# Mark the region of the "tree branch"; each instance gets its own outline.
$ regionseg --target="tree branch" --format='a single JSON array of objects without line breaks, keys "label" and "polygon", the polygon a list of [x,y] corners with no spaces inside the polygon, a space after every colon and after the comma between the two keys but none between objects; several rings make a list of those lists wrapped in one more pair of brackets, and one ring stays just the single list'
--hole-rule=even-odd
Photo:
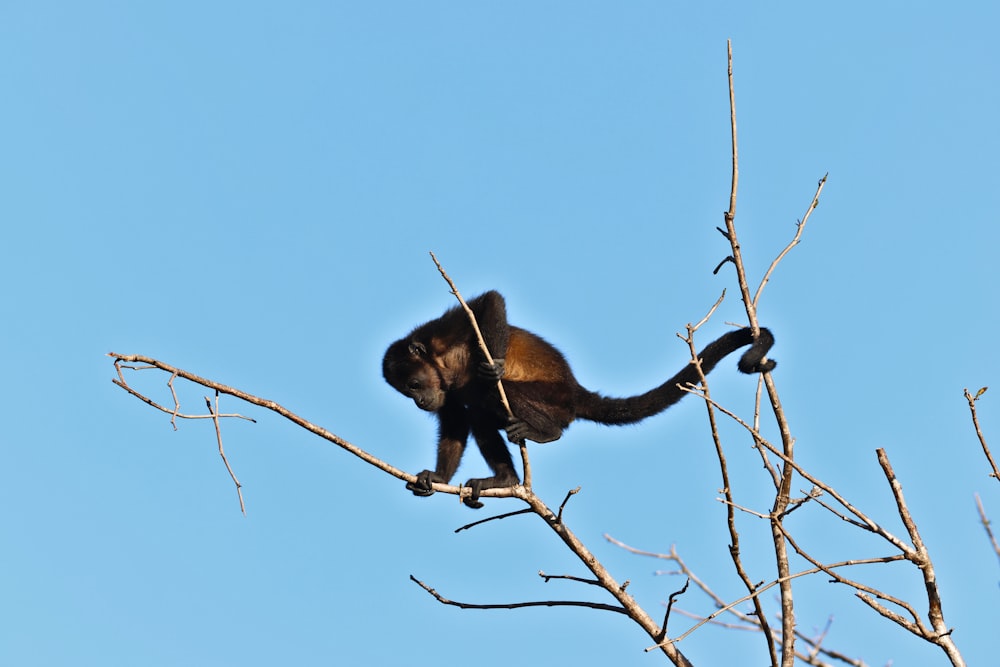
[{"label": "tree branch", "polygon": [[[131,387],[125,380],[122,369],[131,367],[121,364],[145,364],[145,367],[133,370],[158,369],[171,375],[171,381],[178,377],[222,394],[227,394],[253,405],[275,412],[300,427],[334,444],[367,463],[403,481],[416,482],[416,477],[380,459],[342,438],[294,413],[276,402],[256,396],[235,388],[202,377],[153,358],[142,355],[127,355],[110,351],[107,356],[113,358],[119,377],[112,382],[145,403],[168,414],[184,418],[214,418],[211,414],[201,417],[194,415],[184,415],[175,410],[165,408]],[[520,497],[519,487],[483,489],[481,497]],[[444,484],[434,483],[434,490],[459,496],[463,493],[460,487]],[[220,414],[219,417],[237,417],[249,419],[240,415],[230,415]]]}]

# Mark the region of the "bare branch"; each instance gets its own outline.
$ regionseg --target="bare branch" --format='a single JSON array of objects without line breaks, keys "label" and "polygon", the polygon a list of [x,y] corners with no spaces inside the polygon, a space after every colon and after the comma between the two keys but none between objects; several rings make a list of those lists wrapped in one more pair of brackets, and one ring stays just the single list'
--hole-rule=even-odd
[{"label": "bare branch", "polygon": [[940,596],[937,585],[935,570],[928,551],[920,535],[916,524],[906,504],[902,491],[902,486],[895,474],[884,450],[880,448],[876,450],[879,463],[883,470],[892,490],[899,514],[914,546],[913,550],[905,555],[920,569],[923,576],[928,602],[928,617],[933,629],[933,633],[924,633],[924,638],[941,647],[955,667],[966,664],[950,636],[951,631],[945,623]]},{"label": "bare branch", "polygon": [[[112,379],[113,383],[144,402],[168,414],[174,414],[175,411],[163,407],[129,386],[122,375],[120,362],[145,364],[149,367],[157,369],[220,393],[230,395],[253,405],[267,409],[278,414],[304,429],[336,445],[369,464],[403,481],[414,482],[417,477],[383,461],[344,439],[296,414],[277,403],[199,376],[152,358],[141,355],[126,355],[112,352],[107,355],[115,360],[115,365],[119,372],[119,379]],[[519,486],[503,488],[486,489],[481,492],[481,497],[520,497],[524,494]],[[435,483],[433,487],[435,491],[461,496],[460,487],[445,484]],[[197,418],[177,413],[178,418]],[[237,416],[241,415],[221,415],[218,417]],[[202,418],[214,418],[211,414]]]},{"label": "bare branch", "polygon": [[[477,339],[480,349],[488,363],[492,365],[494,360],[485,342],[474,313],[465,301],[454,283],[434,254],[430,251],[430,256],[442,276],[451,288],[451,292],[457,299],[467,315]],[[530,490],[531,487],[531,471],[527,448],[525,443],[522,439],[518,444],[523,464],[523,486]],[[515,419],[501,380],[497,379],[497,387],[500,401],[507,413],[509,419]]]},{"label": "bare branch", "polygon": [[[787,551],[779,526],[789,500],[793,469],[789,461],[793,460],[794,441],[770,371],[761,375],[782,437],[782,446],[786,461],[781,473],[780,481],[771,514],[772,539],[780,584],[782,643],[780,654],[782,667],[792,667],[795,659],[795,623],[792,582]],[[726,228],[724,235],[730,243],[732,260],[735,267],[741,295],[752,331],[756,334],[760,331],[757,316],[757,299],[751,297],[743,259],[735,225],[739,170],[736,113],[731,41],[727,41],[728,82],[730,107],[732,174],[729,207],[724,217]],[[771,632],[765,632],[772,664],[777,667],[779,654],[771,639]]]},{"label": "bare branch", "polygon": [[[174,429],[177,430],[176,422],[176,418],[192,420],[222,418],[237,418],[256,423],[256,420],[243,415],[234,413],[213,415],[214,414],[184,414],[179,412],[179,403],[176,402],[176,395],[174,395],[175,403],[175,409],[171,410],[157,403],[134,389],[121,379],[112,379],[112,382],[145,403],[158,410],[171,415],[171,423]],[[167,383],[173,394],[173,388],[172,384],[174,375]],[[147,367],[133,369],[136,370],[153,369],[153,366],[145,366]],[[128,368],[126,365],[122,368]]]}]

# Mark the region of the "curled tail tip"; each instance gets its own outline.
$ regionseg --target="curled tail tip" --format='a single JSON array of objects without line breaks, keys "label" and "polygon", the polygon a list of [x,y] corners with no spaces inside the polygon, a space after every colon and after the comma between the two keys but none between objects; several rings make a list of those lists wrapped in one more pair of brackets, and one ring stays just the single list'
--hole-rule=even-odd
[{"label": "curled tail tip", "polygon": [[744,353],[738,362],[738,369],[745,374],[751,374],[772,371],[776,366],[776,361],[765,357],[774,343],[774,337],[768,328],[760,328],[758,336],[753,341],[751,348]]},{"label": "curled tail tip", "polygon": [[738,364],[738,368],[742,373],[749,374],[768,372],[772,371],[777,366],[777,361],[770,359],[760,359],[748,362],[745,358],[741,358]]}]

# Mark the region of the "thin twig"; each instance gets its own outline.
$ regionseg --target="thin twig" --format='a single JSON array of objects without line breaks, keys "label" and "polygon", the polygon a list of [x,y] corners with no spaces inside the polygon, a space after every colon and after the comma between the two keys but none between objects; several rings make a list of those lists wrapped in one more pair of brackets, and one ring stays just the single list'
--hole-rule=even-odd
[{"label": "thin twig", "polygon": [[812,213],[818,205],[820,196],[829,175],[825,174],[818,182],[817,189],[806,212],[800,221],[796,222],[796,232],[793,238],[772,262],[761,281],[753,298],[753,302],[755,309],[759,304],[759,300],[762,294],[764,288],[779,263],[800,241],[805,226]]},{"label": "thin twig", "polygon": [[676,598],[686,593],[690,583],[690,579],[687,579],[681,589],[677,590],[669,595],[661,631],[661,637],[665,638],[667,636],[668,624],[671,612]]},{"label": "thin twig", "polygon": [[500,520],[519,515],[532,513],[532,510],[527,508],[494,516],[484,519],[478,520],[455,529],[454,532],[457,533],[467,530],[482,524],[496,520]]},{"label": "thin twig", "polygon": [[978,390],[974,397],[966,387],[964,390],[964,394],[968,402],[974,427],[984,453],[992,469],[990,476],[996,479],[1000,482],[1000,472],[984,436],[981,429],[978,419],[976,407],[976,402],[989,388],[984,386]]},{"label": "thin twig", "polygon": [[551,575],[547,574],[540,570],[537,575],[540,577],[547,583],[551,580],[555,579],[572,581],[594,586],[601,587],[601,582],[594,579],[587,579],[571,575]]},{"label": "thin twig", "polygon": [[560,523],[563,521],[563,513],[566,506],[570,498],[580,492],[581,488],[580,485],[569,491],[567,493],[559,507],[557,515],[555,520]]},{"label": "thin twig", "polygon": [[623,614],[627,615],[627,611],[622,607],[608,604],[585,601],[561,601],[555,600],[508,603],[482,604],[467,603],[451,600],[440,595],[437,591],[410,574],[410,579],[430,594],[440,603],[466,609],[512,609],[532,607],[551,607],[562,606],[583,607]]},{"label": "thin twig", "polygon": [[1000,546],[991,528],[991,521],[989,520],[979,494],[975,492],[974,496],[976,501],[978,514],[996,555],[1000,558]]},{"label": "thin twig", "polygon": [[[451,289],[451,293],[455,296],[466,313],[469,319],[478,342],[480,349],[486,360],[491,366],[495,361],[485,342],[474,313],[464,300],[455,284],[452,280],[436,257],[433,251],[429,254],[440,273]],[[497,386],[501,403],[505,409],[509,417],[513,418],[514,416],[503,387],[502,381],[498,379]]]},{"label": "thin twig", "polygon": [[[489,365],[493,365],[494,359],[486,344],[474,313],[462,297],[457,287],[436,257],[434,253],[430,251],[431,258],[442,276],[451,288],[451,292],[457,299],[466,313],[476,336],[480,349]],[[523,486],[529,490],[532,484],[530,463],[526,443],[522,440],[517,443],[519,447],[523,466]],[[514,415],[506,395],[501,379],[497,379],[497,387],[500,401],[507,413],[508,419],[514,419]]]},{"label": "thin twig", "polygon": [[219,453],[232,480],[237,490],[241,512],[246,516],[246,511],[241,489],[241,485],[232,468],[224,451],[220,426],[218,410],[219,392],[215,392],[215,404],[214,409],[210,399],[205,396],[205,401],[208,408],[212,415],[216,433]]}]

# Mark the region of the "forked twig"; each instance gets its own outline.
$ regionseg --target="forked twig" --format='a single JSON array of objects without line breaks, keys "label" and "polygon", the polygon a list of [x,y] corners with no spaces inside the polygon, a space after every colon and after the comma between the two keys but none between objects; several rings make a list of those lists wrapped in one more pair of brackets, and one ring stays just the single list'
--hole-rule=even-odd
[{"label": "forked twig", "polygon": [[205,401],[209,411],[212,415],[216,433],[219,453],[232,480],[236,488],[242,513],[246,517],[246,511],[241,489],[242,486],[232,468],[224,451],[220,426],[218,410],[219,392],[215,392],[215,404],[214,409],[210,399],[205,396]]},{"label": "forked twig", "polygon": [[154,408],[171,416],[171,425],[177,431],[176,418],[191,420],[225,418],[237,418],[256,423],[255,419],[236,413],[228,413],[215,415],[211,414],[185,414],[180,412],[180,405],[173,386],[173,381],[178,376],[176,372],[172,374],[167,383],[171,391],[175,406],[172,410],[161,405],[134,389],[125,380],[122,369],[137,370],[163,370],[160,366],[147,364],[142,366],[133,366],[120,363],[125,357],[111,353],[107,356],[115,357],[115,363],[118,379],[112,379],[113,383],[140,400]]}]

